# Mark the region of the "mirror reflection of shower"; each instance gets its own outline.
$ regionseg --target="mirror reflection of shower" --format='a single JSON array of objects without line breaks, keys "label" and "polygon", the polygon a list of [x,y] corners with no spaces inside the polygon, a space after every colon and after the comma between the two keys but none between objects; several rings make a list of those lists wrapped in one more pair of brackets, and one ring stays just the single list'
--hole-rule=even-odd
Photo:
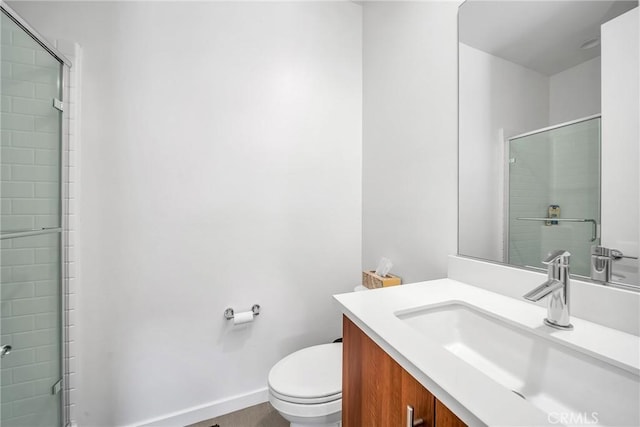
[{"label": "mirror reflection of shower", "polygon": [[600,194],[601,182],[600,175],[601,131],[600,116],[598,115],[512,137],[507,139],[508,151],[505,180],[508,187],[506,206],[508,211],[505,217],[508,237],[505,241],[505,250],[509,264],[538,268],[544,268],[540,262],[550,252],[560,248],[571,252],[571,273],[586,277],[590,276],[590,246],[599,244],[600,206]]},{"label": "mirror reflection of shower", "polygon": [[[638,183],[638,33],[638,1],[515,1],[467,0],[459,9],[459,216],[458,251],[460,255],[518,266],[522,264],[539,266],[539,259],[529,259],[527,253],[537,252],[539,243],[512,242],[510,255],[508,208],[509,201],[507,168],[517,169],[521,164],[509,165],[506,150],[507,138],[548,127],[601,115],[600,216],[595,218],[601,247],[619,250],[626,257],[614,259],[610,285],[620,287],[639,285],[638,258]],[[552,198],[533,213],[526,213],[531,217],[558,215],[562,218],[570,218],[563,203]],[[593,222],[567,224],[564,220],[543,229],[547,232],[555,231],[593,228]],[[532,222],[529,226],[539,229],[543,224]],[[602,283],[597,273],[592,280]],[[591,219],[585,215],[577,218]]]}]

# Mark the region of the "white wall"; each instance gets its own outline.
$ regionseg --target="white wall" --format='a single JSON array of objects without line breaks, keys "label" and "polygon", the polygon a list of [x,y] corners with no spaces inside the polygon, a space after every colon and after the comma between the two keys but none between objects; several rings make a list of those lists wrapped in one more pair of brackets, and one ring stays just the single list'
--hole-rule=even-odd
[{"label": "white wall", "polygon": [[[459,253],[503,262],[504,180],[504,138],[547,126],[549,102],[549,78],[542,74],[460,43],[460,122],[464,124],[460,130],[460,240]],[[538,190],[529,187],[528,194]]]},{"label": "white wall", "polygon": [[[79,248],[82,254],[77,343],[80,354],[77,418],[81,425],[112,426],[134,423],[265,388],[268,369],[285,354],[311,344],[326,342],[340,335],[340,318],[330,295],[349,290],[360,280],[361,226],[361,110],[362,106],[361,7],[352,3],[141,3],[19,2],[11,5],[42,33],[50,37],[77,41],[83,46],[81,150],[82,185],[79,196]],[[262,305],[262,313],[250,327],[233,331],[221,315],[227,306],[246,311],[254,302]],[[455,148],[455,132],[443,137]],[[448,38],[455,40],[455,26],[450,26]],[[448,102],[455,107],[455,92]]]},{"label": "white wall", "polygon": [[595,58],[551,76],[549,82],[550,103],[549,108],[549,126],[601,113],[601,57]]},{"label": "white wall", "polygon": [[[639,16],[638,7],[601,26],[602,50],[602,115],[602,223],[606,225],[602,231],[602,244],[607,247],[616,248],[631,256],[638,257],[639,217],[639,165],[638,161],[640,133],[639,80],[640,71],[639,60]],[[638,284],[638,261],[624,260],[615,263],[613,270],[626,276],[625,282]]]},{"label": "white wall", "polygon": [[365,2],[363,6],[363,65],[364,69],[363,140],[363,269],[374,269],[380,257],[389,257],[394,263],[393,272],[401,276],[405,283],[447,276],[447,255],[456,252],[457,114],[457,2]]}]

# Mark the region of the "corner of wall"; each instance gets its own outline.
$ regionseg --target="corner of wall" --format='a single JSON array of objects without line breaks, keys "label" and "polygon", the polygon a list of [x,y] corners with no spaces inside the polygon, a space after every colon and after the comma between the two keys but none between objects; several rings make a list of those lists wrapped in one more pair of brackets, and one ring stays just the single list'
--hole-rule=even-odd
[{"label": "corner of wall", "polygon": [[64,92],[66,96],[64,100],[63,141],[65,192],[64,242],[64,282],[63,286],[64,298],[64,390],[65,416],[68,426],[75,426],[78,393],[77,388],[78,367],[77,324],[78,265],[79,255],[76,242],[78,229],[77,200],[79,180],[78,171],[78,131],[79,97],[81,50],[80,46],[76,43],[63,40],[53,40],[55,47],[72,62],[71,68],[64,66]]}]

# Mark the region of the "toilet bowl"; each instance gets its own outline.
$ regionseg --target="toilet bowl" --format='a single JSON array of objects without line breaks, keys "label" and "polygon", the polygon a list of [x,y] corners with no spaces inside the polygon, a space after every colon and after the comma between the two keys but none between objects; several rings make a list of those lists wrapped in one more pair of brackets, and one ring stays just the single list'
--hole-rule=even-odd
[{"label": "toilet bowl", "polygon": [[335,427],[341,425],[342,394],[342,343],[332,343],[313,346],[295,352],[287,356],[274,365],[268,375],[269,402],[283,417],[291,423],[291,427]]}]

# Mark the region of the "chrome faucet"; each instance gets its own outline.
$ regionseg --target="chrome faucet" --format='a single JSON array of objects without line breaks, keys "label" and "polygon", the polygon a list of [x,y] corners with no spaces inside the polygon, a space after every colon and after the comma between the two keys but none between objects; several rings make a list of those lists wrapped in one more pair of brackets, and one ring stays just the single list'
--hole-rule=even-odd
[{"label": "chrome faucet", "polygon": [[[612,282],[614,262],[624,258],[633,259],[638,259],[637,257],[625,255],[619,250],[596,245],[591,247],[591,279],[604,284],[609,284]],[[624,279],[624,276],[619,275],[619,278]]]},{"label": "chrome faucet", "polygon": [[552,327],[563,330],[572,330],[573,327],[570,322],[569,304],[570,302],[569,269],[570,253],[564,250],[558,250],[551,253],[542,263],[548,266],[548,280],[528,293],[524,295],[524,298],[535,303],[543,298],[550,295],[549,300],[547,318],[543,319],[545,324]]},{"label": "chrome faucet", "polygon": [[591,279],[597,281],[605,283],[611,282],[613,266],[613,261],[621,258],[616,256],[619,254],[619,251],[601,246],[595,245],[591,247]]}]

